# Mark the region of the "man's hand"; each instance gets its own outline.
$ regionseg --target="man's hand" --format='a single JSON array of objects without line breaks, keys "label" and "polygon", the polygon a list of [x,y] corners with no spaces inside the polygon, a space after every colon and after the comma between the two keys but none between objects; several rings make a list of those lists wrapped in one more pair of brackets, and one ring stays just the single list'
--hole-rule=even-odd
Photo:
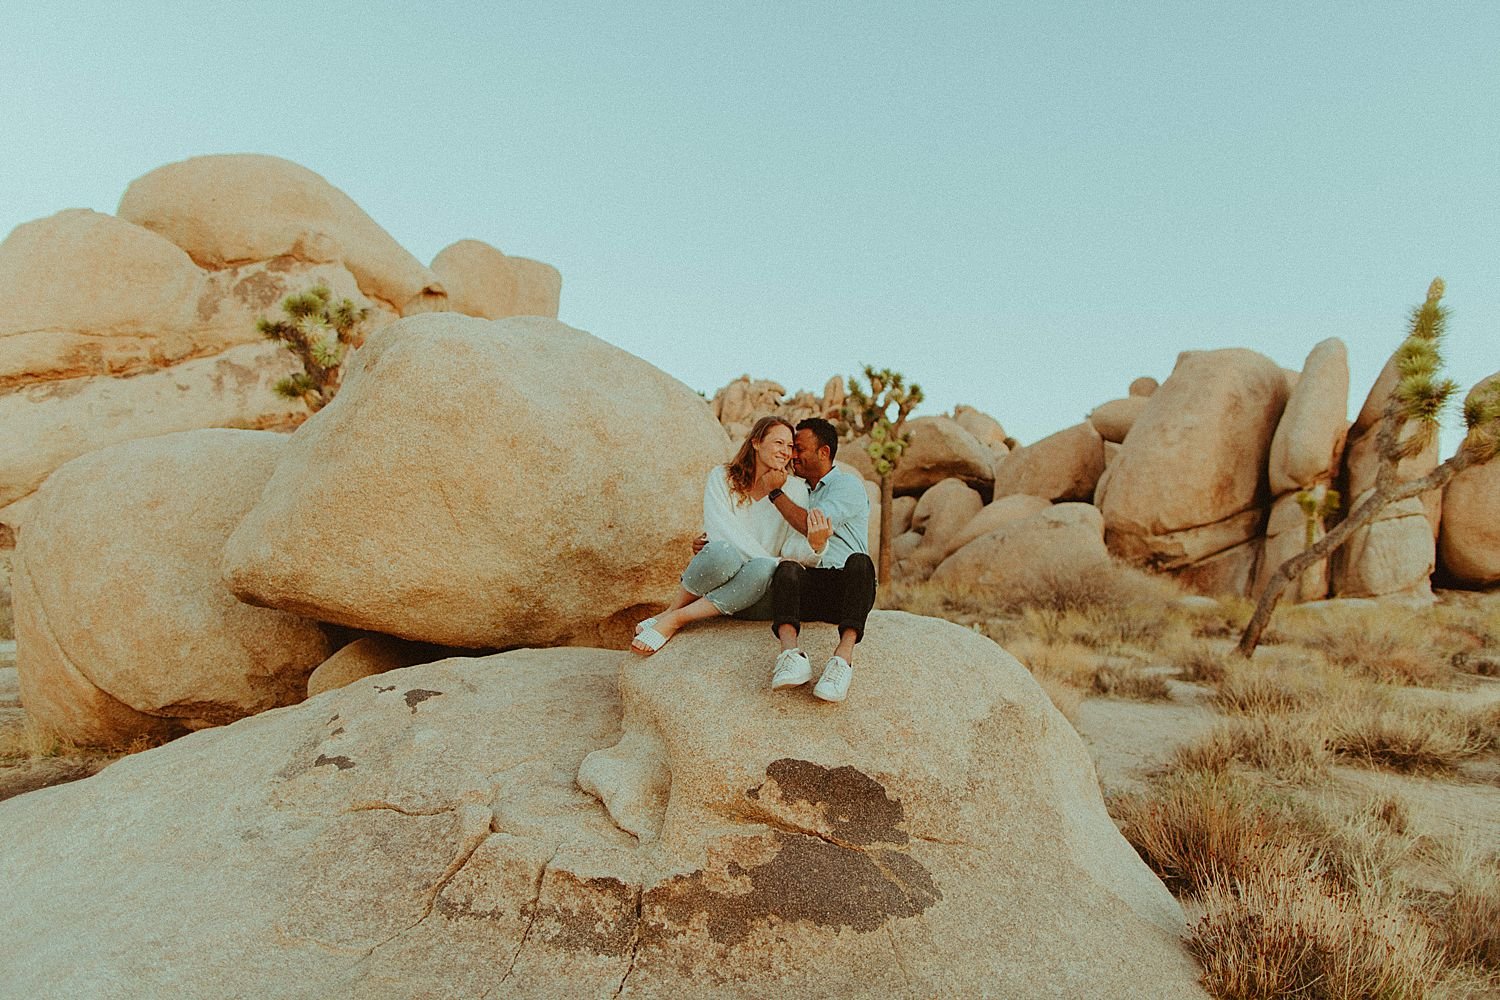
[{"label": "man's hand", "polygon": [[692,545],[693,552],[696,556],[705,547],[709,539],[706,533],[702,533],[693,540]]},{"label": "man's hand", "polygon": [[832,533],[832,526],[830,520],[822,510],[810,509],[807,514],[807,540],[815,552],[822,553]]},{"label": "man's hand", "polygon": [[764,473],[757,484],[757,487],[767,493],[773,490],[783,488],[788,478],[788,472],[784,469],[771,469]]}]

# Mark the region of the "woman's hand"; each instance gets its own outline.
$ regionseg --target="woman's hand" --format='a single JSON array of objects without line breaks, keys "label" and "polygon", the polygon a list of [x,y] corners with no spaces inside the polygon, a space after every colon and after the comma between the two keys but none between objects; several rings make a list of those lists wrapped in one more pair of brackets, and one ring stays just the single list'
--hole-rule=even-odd
[{"label": "woman's hand", "polygon": [[807,514],[807,539],[812,548],[818,553],[822,553],[832,533],[832,527],[829,518],[823,511],[816,509],[810,509]]},{"label": "woman's hand", "polygon": [[772,468],[762,474],[756,485],[757,491],[763,494],[784,487],[789,475],[786,470]]}]

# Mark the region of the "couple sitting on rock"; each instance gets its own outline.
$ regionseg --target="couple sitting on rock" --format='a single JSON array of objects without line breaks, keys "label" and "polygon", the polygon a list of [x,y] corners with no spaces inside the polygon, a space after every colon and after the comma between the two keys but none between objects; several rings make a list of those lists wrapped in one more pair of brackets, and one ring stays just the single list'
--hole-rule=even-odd
[{"label": "couple sitting on rock", "polygon": [[854,646],[861,638],[876,592],[875,568],[868,552],[869,499],[861,478],[833,465],[838,445],[836,429],[826,419],[810,418],[795,426],[775,416],[760,418],[729,464],[711,469],[705,489],[704,532],[694,543],[695,554],[681,578],[681,590],[667,610],[638,624],[632,648],[643,655],[657,651],[685,624],[724,615],[753,620],[769,620],[782,647],[772,674],[771,689],[799,686],[812,678],[811,664],[797,644],[802,620],[830,622],[839,626],[839,643],[814,689],[815,696],[829,702],[843,701],[850,686]]}]

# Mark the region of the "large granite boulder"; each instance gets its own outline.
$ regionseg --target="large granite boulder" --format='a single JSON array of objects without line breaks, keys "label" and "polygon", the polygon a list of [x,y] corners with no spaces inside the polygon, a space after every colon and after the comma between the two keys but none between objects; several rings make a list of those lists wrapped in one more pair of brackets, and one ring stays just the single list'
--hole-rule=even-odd
[{"label": "large granite boulder", "polygon": [[997,464],[994,489],[995,498],[1018,494],[1037,497],[1052,501],[1086,501],[1092,499],[1099,479],[1105,469],[1103,439],[1093,425],[1085,421],[1016,450]]},{"label": "large granite boulder", "polygon": [[1100,480],[1095,499],[1103,513],[1109,550],[1136,564],[1167,570],[1181,568],[1259,536],[1268,496],[1266,469],[1271,443],[1288,396],[1286,376],[1273,361],[1251,350],[1226,349],[1181,354],[1170,378],[1148,399],[1149,403]]},{"label": "large granite boulder", "polygon": [[[1301,553],[1309,546],[1307,514],[1303,510],[1296,493],[1288,493],[1276,498],[1268,517],[1262,557],[1256,570],[1252,593],[1257,596],[1263,591],[1271,576],[1283,563]],[[1293,602],[1321,600],[1328,596],[1330,583],[1328,559],[1324,559],[1305,570],[1300,579],[1283,592],[1283,600]],[[1319,501],[1326,495],[1326,487],[1319,486],[1309,491]],[[1324,527],[1314,520],[1313,539],[1320,538]]]},{"label": "large granite boulder", "polygon": [[240,599],[358,628],[453,646],[499,648],[520,645],[604,645],[628,642],[634,620],[669,600],[702,521],[703,481],[709,469],[727,458],[728,440],[700,396],[660,370],[582,331],[539,316],[490,321],[443,313],[406,318],[381,330],[357,353],[339,395],[294,434],[259,503],[230,538],[223,557],[226,580]]},{"label": "large granite boulder", "polygon": [[1131,395],[1124,398],[1112,400],[1097,407],[1089,413],[1087,420],[1105,441],[1111,443],[1122,443],[1148,404],[1149,397],[1145,396]]},{"label": "large granite boulder", "polygon": [[218,562],[225,540],[259,495],[288,439],[275,433],[226,430],[202,430],[136,441],[91,453],[60,468],[42,487],[15,554],[17,664],[23,702],[35,722],[75,742],[106,745],[223,723],[303,699],[308,673],[330,654],[328,640],[317,624],[284,612],[251,607],[238,602],[219,579]]},{"label": "large granite boulder", "polygon": [[[1473,466],[1457,474],[1449,483],[1443,493],[1439,554],[1443,566],[1456,581],[1473,586],[1491,587],[1500,582],[1500,458],[1483,465]],[[1469,393],[1470,400],[1500,381],[1499,373],[1481,381]]]},{"label": "large granite boulder", "polygon": [[341,263],[356,277],[361,291],[403,315],[446,307],[446,294],[437,276],[397,243],[346,194],[309,169],[278,157],[250,154],[199,156],[158,168],[130,183],[118,207],[119,217],[160,234],[187,252],[200,265],[214,270],[284,256],[311,263]]},{"label": "large granite boulder", "polygon": [[[1370,523],[1356,530],[1333,557],[1333,591],[1339,597],[1377,597],[1396,596],[1423,601],[1432,600],[1430,577],[1435,566],[1435,543],[1421,498],[1411,498],[1388,506]],[[1349,509],[1353,510],[1369,496],[1365,493],[1357,496]]]},{"label": "large granite boulder", "polygon": [[989,449],[954,420],[945,416],[914,418],[905,426],[912,439],[894,474],[893,490],[896,495],[919,494],[945,479],[958,478],[982,494],[989,495],[994,479],[994,456]]},{"label": "large granite boulder", "polygon": [[1003,526],[973,540],[947,557],[932,574],[932,581],[981,587],[1005,596],[1023,596],[1047,576],[1064,577],[1107,569],[1112,561],[1104,543],[1104,522],[1096,507],[1081,503],[1063,503]]},{"label": "large granite boulder", "polygon": [[986,505],[957,531],[948,538],[945,544],[944,558],[976,539],[984,535],[1017,521],[1024,520],[1050,508],[1052,504],[1043,498],[1017,494],[997,498]]},{"label": "large granite boulder", "polygon": [[923,493],[913,512],[911,529],[922,533],[922,542],[903,561],[900,572],[903,577],[924,577],[950,553],[950,541],[985,506],[978,492],[955,478],[942,481]]},{"label": "large granite boulder", "polygon": [[1269,487],[1277,496],[1329,482],[1338,465],[1339,453],[1347,427],[1349,373],[1346,347],[1338,338],[1329,338],[1316,345],[1308,355],[1296,387],[1291,393],[1272,440],[1269,458]]},{"label": "large granite boulder", "polygon": [[[8,874],[0,975],[19,996],[106,996],[120,989],[160,996],[724,997],[969,996],[1199,998],[1198,970],[1181,945],[1182,913],[1108,820],[1085,747],[1019,663],[986,638],[945,622],[877,611],[862,645],[851,700],[833,709],[801,690],[771,694],[764,673],[774,647],[762,626],[726,621],[687,629],[652,659],[589,649],[527,650],[403,669],[123,760],[96,777],[0,804],[0,860]],[[832,648],[832,626],[809,626],[809,645]],[[110,851],[99,851],[99,816],[109,817]]]},{"label": "large granite boulder", "polygon": [[108,215],[77,208],[17,226],[0,246],[0,391],[23,381],[121,373],[145,367],[171,353],[171,341],[184,338],[197,321],[196,308],[205,280],[204,272],[178,247],[155,233]]},{"label": "large granite boulder", "polygon": [[439,278],[448,294],[449,307],[454,311],[486,319],[496,319],[522,315],[557,316],[562,282],[560,273],[550,265],[524,258],[508,256],[496,248],[479,240],[467,239],[453,243],[439,252],[432,262],[431,269]]}]

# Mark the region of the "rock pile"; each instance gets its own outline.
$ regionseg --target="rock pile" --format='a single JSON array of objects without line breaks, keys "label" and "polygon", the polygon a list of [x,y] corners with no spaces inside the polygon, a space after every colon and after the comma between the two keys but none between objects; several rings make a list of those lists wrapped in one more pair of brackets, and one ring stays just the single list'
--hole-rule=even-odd
[{"label": "rock pile", "polygon": [[[1374,433],[1398,374],[1393,360],[1381,374],[1352,425],[1346,418],[1349,390],[1347,350],[1336,338],[1314,346],[1300,372],[1288,372],[1257,352],[1238,349],[1183,353],[1164,384],[1145,376],[1130,383],[1128,396],[1104,402],[1081,423],[1023,447],[1006,437],[997,420],[969,406],[958,407],[953,415],[912,419],[913,441],[895,476],[894,551],[896,576],[909,579],[987,580],[996,587],[1063,563],[1087,563],[1099,554],[1085,538],[1096,520],[1086,517],[1036,518],[1043,509],[1083,504],[1097,508],[1109,552],[1122,561],[1172,576],[1189,589],[1215,596],[1258,596],[1275,569],[1328,529],[1334,519],[1368,496],[1378,467]],[[1334,596],[1431,600],[1430,581],[1440,543],[1443,571],[1456,584],[1487,587],[1500,583],[1500,477],[1496,463],[1467,470],[1440,491],[1388,508],[1375,522],[1357,532],[1331,562],[1309,568],[1285,599],[1316,600]],[[1398,479],[1409,480],[1430,472],[1439,462],[1435,443],[1398,467]],[[857,439],[839,453],[872,482],[877,479]],[[1065,546],[1051,547],[1063,522],[1079,534]],[[737,419],[751,422],[758,413],[748,398]],[[933,505],[944,513],[930,521],[918,513]],[[990,450],[992,477],[983,475],[983,451]],[[981,501],[978,507],[955,499],[971,494]],[[986,567],[1002,553],[1009,566]]]},{"label": "rock pile", "polygon": [[307,416],[302,404],[277,396],[271,387],[296,364],[289,351],[260,337],[254,324],[288,295],[319,284],[369,310],[371,331],[406,315],[451,307],[490,318],[531,313],[556,317],[560,278],[551,266],[506,255],[477,241],[464,240],[441,252],[431,268],[422,265],[342,192],[312,171],[273,156],[225,155],[193,158],[156,169],[128,186],[115,216],[73,209],[17,227],[0,246],[0,427],[0,549],[9,549],[27,517],[30,497],[52,471],[71,459],[106,445],[193,428],[289,429]]}]

